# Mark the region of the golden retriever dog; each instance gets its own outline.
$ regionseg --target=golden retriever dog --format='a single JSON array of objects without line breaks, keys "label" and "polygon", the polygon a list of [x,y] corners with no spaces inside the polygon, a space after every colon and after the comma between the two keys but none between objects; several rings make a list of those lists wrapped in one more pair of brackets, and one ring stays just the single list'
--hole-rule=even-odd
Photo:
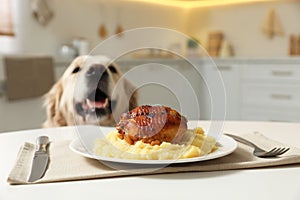
[{"label": "golden retriever dog", "polygon": [[51,127],[88,124],[108,126],[112,126],[118,121],[121,114],[136,107],[137,107],[137,93],[135,92],[135,88],[127,79],[123,78],[120,69],[105,56],[80,56],[75,59],[66,70],[60,79],[50,90],[45,96],[45,100],[44,104],[46,108],[47,118],[43,125],[45,127]]}]

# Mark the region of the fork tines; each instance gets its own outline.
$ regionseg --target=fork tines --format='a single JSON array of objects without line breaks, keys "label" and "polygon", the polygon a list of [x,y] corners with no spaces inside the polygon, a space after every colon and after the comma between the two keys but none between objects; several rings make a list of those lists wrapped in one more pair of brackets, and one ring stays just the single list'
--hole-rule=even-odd
[{"label": "fork tines", "polygon": [[278,148],[276,147],[272,149],[268,152],[267,152],[266,156],[278,156],[283,154],[287,152],[290,148]]}]

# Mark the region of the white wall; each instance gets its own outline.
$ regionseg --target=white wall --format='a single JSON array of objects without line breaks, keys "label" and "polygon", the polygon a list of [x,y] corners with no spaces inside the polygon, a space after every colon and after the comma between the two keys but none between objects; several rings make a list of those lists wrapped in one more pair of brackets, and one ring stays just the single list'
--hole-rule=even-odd
[{"label": "white wall", "polygon": [[[153,4],[142,3],[126,1],[119,1],[117,4],[112,1],[104,6],[105,9],[101,9],[100,0],[49,0],[50,6],[53,10],[55,15],[52,21],[45,27],[41,26],[33,19],[30,8],[30,0],[13,0],[13,6],[16,37],[0,37],[0,54],[13,53],[39,53],[56,55],[61,44],[69,41],[78,36],[87,38],[91,45],[91,49],[103,40],[98,35],[98,28],[103,21],[107,26],[110,36],[114,33],[117,21],[117,12],[120,12],[121,22],[125,29],[129,29],[138,27],[153,26],[169,28],[188,33],[197,36],[205,44],[206,35],[209,30],[222,30],[225,34],[226,39],[230,41],[233,45],[237,56],[241,57],[274,56],[286,56],[288,51],[288,37],[290,33],[300,33],[300,27],[299,23],[300,15],[300,1],[282,1],[280,2],[244,4],[206,8],[195,8],[190,10],[188,14],[184,8],[170,7]],[[270,7],[275,8],[282,23],[285,33],[285,37],[276,37],[271,40],[267,39],[260,31],[260,25]],[[166,46],[174,42],[174,38],[165,37],[162,46]],[[106,19],[100,19],[103,15]],[[0,68],[0,80],[2,75]],[[99,12],[104,11],[104,15]]]},{"label": "white wall", "polygon": [[[198,8],[192,9],[189,18],[188,32],[200,38],[201,41],[205,44],[207,37],[207,33],[212,30],[221,30],[225,35],[225,39],[232,43],[237,57],[283,57],[288,56],[289,44],[289,34],[300,34],[300,1],[290,1],[284,0],[282,1],[274,2],[254,3],[226,6],[222,6],[211,8]],[[285,34],[282,38],[277,36],[272,39],[268,39],[262,33],[260,27],[266,15],[270,8],[274,8],[278,16],[284,30]]]},{"label": "white wall", "polygon": [[[57,57],[61,44],[70,42],[75,37],[85,37],[90,43],[91,49],[104,40],[98,36],[98,31],[99,27],[103,22],[107,27],[109,36],[114,34],[118,22],[122,23],[124,30],[134,28],[151,26],[169,28],[181,31],[185,30],[185,20],[181,8],[167,7],[135,2],[129,2],[119,1],[117,4],[112,1],[108,1],[104,5],[98,0],[49,0],[47,1],[54,12],[54,17],[46,27],[42,26],[36,22],[32,15],[30,5],[30,0],[12,0],[13,4],[13,15],[15,26],[16,37],[12,37],[0,36],[0,57],[4,54],[20,53],[39,54],[50,54]],[[174,42],[174,38],[166,37],[162,39],[162,47],[167,46]],[[3,70],[1,58],[0,61],[0,80],[5,79]],[[119,11],[119,18],[117,13]]]},{"label": "white wall", "polygon": [[[117,22],[117,12],[120,12],[121,22],[126,29],[149,26],[154,26],[170,28],[182,31],[186,22],[181,16],[182,13],[180,8],[171,8],[149,4],[133,2],[120,2],[117,6],[113,3],[106,3],[102,9],[100,1],[90,0],[54,0],[48,1],[55,15],[52,21],[45,27],[41,26],[33,19],[30,8],[30,0],[13,0],[13,6],[16,37],[0,37],[0,53],[45,53],[56,54],[61,44],[69,41],[76,37],[86,37],[93,47],[103,40],[98,36],[98,30],[101,23],[105,23],[110,35],[114,34]],[[106,19],[101,19],[103,15]]]}]

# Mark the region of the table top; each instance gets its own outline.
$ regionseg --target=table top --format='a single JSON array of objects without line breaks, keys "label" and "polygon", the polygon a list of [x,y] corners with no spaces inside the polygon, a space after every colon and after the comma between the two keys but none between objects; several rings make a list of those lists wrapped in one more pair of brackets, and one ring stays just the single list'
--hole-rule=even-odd
[{"label": "table top", "polygon": [[[52,141],[71,139],[76,138],[76,127],[63,127],[61,128],[41,129],[20,131],[0,134],[0,199],[6,200],[19,199],[38,199],[49,200],[66,198],[74,200],[86,198],[113,199],[152,199],[156,198],[179,199],[195,198],[218,199],[283,199],[300,199],[300,165],[295,165],[256,169],[222,171],[210,172],[196,172],[140,176],[101,179],[31,185],[25,185],[11,186],[6,181],[8,175],[15,161],[20,146],[25,142],[30,142],[34,143],[37,136],[44,135],[48,135]],[[224,124],[224,132],[229,132],[237,134],[249,133],[257,131],[275,140],[300,148],[300,123],[257,122],[238,122],[226,121]],[[205,129],[210,126],[210,122],[206,121],[200,121],[197,123]]]}]

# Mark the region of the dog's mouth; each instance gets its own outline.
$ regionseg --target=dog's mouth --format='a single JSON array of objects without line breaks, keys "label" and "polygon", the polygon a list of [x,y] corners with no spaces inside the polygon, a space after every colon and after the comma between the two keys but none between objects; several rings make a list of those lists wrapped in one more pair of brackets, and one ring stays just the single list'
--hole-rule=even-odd
[{"label": "dog's mouth", "polygon": [[102,91],[99,89],[97,89],[91,93],[86,99],[82,106],[84,107],[82,108],[86,110],[99,109],[104,109],[108,107],[109,107],[109,99],[107,95]]},{"label": "dog's mouth", "polygon": [[84,117],[88,115],[95,114],[99,117],[104,116],[102,115],[107,115],[112,113],[112,107],[114,104],[107,94],[98,88],[97,89],[91,92],[83,102],[79,102],[75,104],[76,109],[77,113]]}]

